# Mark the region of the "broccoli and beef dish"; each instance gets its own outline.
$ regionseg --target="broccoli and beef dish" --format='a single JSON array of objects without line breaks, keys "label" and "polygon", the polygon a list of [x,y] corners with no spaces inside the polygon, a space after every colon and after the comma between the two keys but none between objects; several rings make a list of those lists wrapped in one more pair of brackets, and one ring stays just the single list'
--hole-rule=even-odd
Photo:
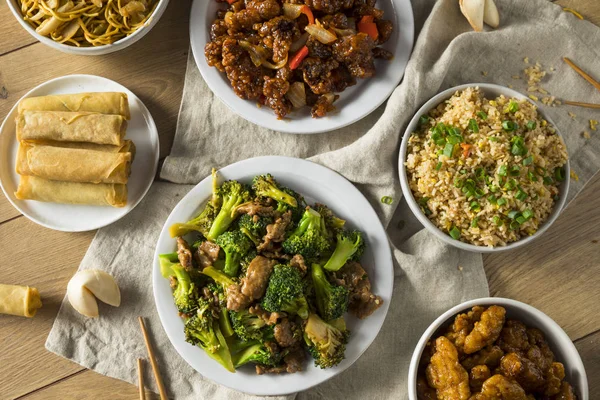
[{"label": "broccoli and beef dish", "polygon": [[360,263],[366,244],[360,231],[347,228],[345,222],[323,204],[307,205],[302,195],[281,185],[269,174],[256,176],[250,185],[233,180],[217,183],[216,171],[213,171],[213,195],[199,215],[188,222],[175,224],[170,227],[170,235],[176,238],[176,252],[160,255],[161,274],[170,280],[175,304],[183,320],[186,340],[200,348],[230,371],[249,363],[255,364],[257,373],[293,373],[303,369],[305,360],[309,354],[319,368],[330,368],[342,362],[349,334],[344,317],[347,312],[361,319],[368,317],[382,305],[382,299],[371,292],[370,279]]},{"label": "broccoli and beef dish", "polygon": [[394,55],[379,46],[389,40],[393,31],[392,21],[383,19],[383,11],[374,7],[376,0],[225,0],[215,0],[228,4],[227,8],[219,9],[210,30],[210,40],[204,48],[207,64],[226,74],[237,96],[270,107],[280,120],[296,108],[310,107],[313,118],[322,117],[334,110],[333,102],[338,98],[336,94],[357,83],[357,79],[371,78],[375,73],[375,59],[391,60]]}]

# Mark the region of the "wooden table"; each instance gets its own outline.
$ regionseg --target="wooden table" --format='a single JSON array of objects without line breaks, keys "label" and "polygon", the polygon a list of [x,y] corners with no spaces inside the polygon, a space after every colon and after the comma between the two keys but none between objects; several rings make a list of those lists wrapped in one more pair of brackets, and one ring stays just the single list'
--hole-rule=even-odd
[{"label": "wooden table", "polygon": [[[45,350],[44,344],[65,293],[67,282],[77,268],[95,233],[59,233],[39,226],[19,214],[4,197],[0,195],[0,282],[10,284],[25,284],[39,288],[45,305],[33,320],[0,315],[0,399],[134,399],[138,390],[135,386],[95,373]],[[596,177],[535,246],[507,253],[485,257],[485,267],[492,295],[513,298],[531,304],[549,315],[563,327],[577,346],[586,366],[592,399],[600,398],[600,242],[600,177]],[[4,118],[16,101],[27,91],[46,80],[67,74],[82,73],[105,76],[125,85],[138,95],[150,110],[157,124],[160,135],[161,158],[168,154],[173,139],[183,86],[188,46],[188,17],[191,0],[172,1],[156,28],[126,51],[99,57],[87,57],[66,55],[38,43],[21,28],[9,11],[5,1],[0,2],[0,121]],[[600,25],[600,2],[596,0],[559,0],[560,4],[577,9],[588,19]]]}]

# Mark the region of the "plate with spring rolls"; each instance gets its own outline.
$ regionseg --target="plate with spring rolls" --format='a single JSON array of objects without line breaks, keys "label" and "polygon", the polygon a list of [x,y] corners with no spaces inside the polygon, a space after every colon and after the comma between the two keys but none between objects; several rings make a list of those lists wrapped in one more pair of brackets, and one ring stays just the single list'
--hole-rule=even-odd
[{"label": "plate with spring rolls", "polygon": [[150,188],[156,172],[159,154],[158,132],[149,111],[137,96],[120,84],[105,78],[89,75],[70,75],[45,82],[24,95],[9,113],[0,128],[0,184],[5,195],[17,210],[33,221],[48,228],[63,231],[87,231],[105,226],[121,218],[134,208]]}]

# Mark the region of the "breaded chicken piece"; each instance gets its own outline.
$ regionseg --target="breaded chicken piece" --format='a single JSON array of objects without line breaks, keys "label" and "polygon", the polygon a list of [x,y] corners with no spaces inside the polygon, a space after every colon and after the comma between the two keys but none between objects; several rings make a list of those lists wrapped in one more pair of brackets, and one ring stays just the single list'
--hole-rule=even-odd
[{"label": "breaded chicken piece", "polygon": [[529,400],[523,389],[519,384],[509,379],[502,375],[497,374],[485,381],[482,386],[482,391],[474,395],[470,400]]},{"label": "breaded chicken piece", "polygon": [[459,362],[457,349],[448,338],[442,336],[436,339],[435,345],[436,349],[426,370],[427,379],[430,386],[436,389],[437,397],[440,400],[468,400],[471,394],[469,386],[469,379],[468,374]]},{"label": "breaded chicken piece", "polygon": [[493,305],[488,308],[482,313],[479,321],[475,322],[473,329],[465,339],[464,348],[464,352],[467,354],[472,354],[493,343],[497,340],[502,330],[505,320],[506,311],[503,307]]},{"label": "breaded chicken piece", "polygon": [[524,389],[529,392],[542,392],[545,384],[544,374],[533,362],[518,353],[509,353],[502,358],[500,368],[502,374],[517,381],[521,386]]}]

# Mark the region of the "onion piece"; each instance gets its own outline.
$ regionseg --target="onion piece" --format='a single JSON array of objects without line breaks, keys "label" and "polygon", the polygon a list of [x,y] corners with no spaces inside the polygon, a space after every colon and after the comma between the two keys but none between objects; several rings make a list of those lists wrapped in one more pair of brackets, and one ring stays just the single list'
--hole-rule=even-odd
[{"label": "onion piece", "polygon": [[332,30],[338,35],[342,37],[356,34],[356,30],[348,28],[349,29],[341,29],[333,27]]},{"label": "onion piece", "polygon": [[130,17],[133,15],[138,12],[144,11],[147,9],[146,8],[142,2],[138,1],[132,1],[127,4],[119,9],[119,12],[122,16],[126,17]]},{"label": "onion piece", "polygon": [[303,4],[301,5],[286,3],[284,4],[283,5],[283,10],[284,16],[289,18],[294,19],[298,18],[301,14],[302,13],[302,9],[305,5]]},{"label": "onion piece", "polygon": [[270,69],[278,69],[282,68],[287,64],[288,60],[288,56],[286,55],[285,59],[280,62],[276,64],[273,64],[267,60],[267,50],[260,46],[253,45],[247,41],[240,40],[239,43],[240,47],[241,47],[249,53],[251,59],[255,66],[263,66]]},{"label": "onion piece", "polygon": [[305,87],[303,82],[294,82],[290,87],[288,91],[285,96],[292,104],[296,108],[300,108],[306,105],[306,96]]},{"label": "onion piece", "polygon": [[74,4],[73,2],[69,0],[63,5],[59,7],[56,11],[60,13],[65,13],[72,10],[74,8]]},{"label": "onion piece", "polygon": [[335,34],[327,30],[317,21],[317,23],[306,26],[305,30],[312,36],[319,41],[324,44],[329,44],[338,39]]},{"label": "onion piece", "polygon": [[63,23],[64,22],[54,17],[45,20],[36,28],[36,32],[41,35],[44,36],[48,36],[56,31]]},{"label": "onion piece", "polygon": [[309,34],[306,32],[301,35],[299,39],[292,43],[290,47],[289,52],[294,53],[301,49],[306,43],[308,39]]},{"label": "onion piece", "polygon": [[61,43],[63,43],[68,40],[72,38],[78,32],[80,28],[80,18],[79,18],[70,22],[66,25],[64,27],[61,31],[60,33],[61,37]]}]

